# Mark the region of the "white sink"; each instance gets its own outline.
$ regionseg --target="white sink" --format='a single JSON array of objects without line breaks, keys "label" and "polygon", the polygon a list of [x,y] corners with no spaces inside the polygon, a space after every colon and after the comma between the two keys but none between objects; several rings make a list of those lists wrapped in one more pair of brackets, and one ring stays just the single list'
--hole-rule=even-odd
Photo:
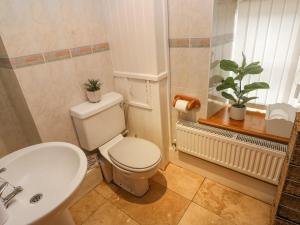
[{"label": "white sink", "polygon": [[[36,225],[55,224],[73,224],[71,217],[66,209],[74,193],[84,179],[87,169],[87,160],[85,155],[81,149],[74,145],[60,142],[51,142],[31,146],[14,152],[0,159],[0,168],[5,167],[6,171],[0,174],[0,176],[15,186],[21,186],[24,190],[16,195],[14,199],[8,207],[8,220],[4,225],[23,225],[31,224]],[[37,203],[30,203],[30,199],[37,194],[42,194],[42,198]]]}]

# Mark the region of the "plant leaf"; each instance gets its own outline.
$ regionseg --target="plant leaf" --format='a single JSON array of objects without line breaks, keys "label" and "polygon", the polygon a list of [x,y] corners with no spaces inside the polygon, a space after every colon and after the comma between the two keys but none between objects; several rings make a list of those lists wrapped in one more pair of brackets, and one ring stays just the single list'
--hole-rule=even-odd
[{"label": "plant leaf", "polygon": [[243,94],[248,93],[255,90],[262,89],[268,89],[270,88],[268,84],[264,82],[255,82],[251,84],[249,84],[244,86]]},{"label": "plant leaf", "polygon": [[225,71],[231,71],[237,73],[238,68],[238,64],[235,62],[231,60],[221,60],[220,64],[220,68]]},{"label": "plant leaf", "polygon": [[259,97],[243,97],[242,100],[243,100],[242,104],[245,104],[250,101],[258,98]]},{"label": "plant leaf", "polygon": [[231,77],[227,77],[221,84],[216,87],[216,90],[219,91],[231,88],[231,89],[236,90],[236,86],[237,84],[235,83],[233,78]]},{"label": "plant leaf", "polygon": [[221,92],[221,95],[225,98],[231,100],[235,102],[237,102],[234,96],[226,92]]},{"label": "plant leaf", "polygon": [[102,84],[99,80],[95,79],[88,79],[88,82],[84,83],[84,85],[87,91],[93,91],[91,92],[96,91],[101,89],[101,87]]},{"label": "plant leaf", "polygon": [[238,75],[233,79],[235,80],[239,80],[239,81],[243,79],[246,74],[245,74],[242,72],[240,72],[239,75]]},{"label": "plant leaf", "polygon": [[247,74],[259,74],[263,72],[263,68],[259,65],[258,64],[260,63],[255,62],[250,64],[244,68],[244,73]]}]

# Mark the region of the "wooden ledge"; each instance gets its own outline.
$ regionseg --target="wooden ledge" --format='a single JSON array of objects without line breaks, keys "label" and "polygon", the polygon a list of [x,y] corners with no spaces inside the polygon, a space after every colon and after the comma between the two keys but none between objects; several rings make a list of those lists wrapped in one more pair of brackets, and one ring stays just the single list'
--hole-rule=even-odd
[{"label": "wooden ledge", "polygon": [[286,144],[290,143],[289,142],[289,138],[287,138],[266,133],[265,128],[265,113],[254,111],[247,111],[246,113],[245,120],[241,121],[235,120],[229,118],[229,108],[230,107],[226,106],[211,117],[207,119],[199,119],[198,121],[199,123],[220,128],[229,130],[265,139]]}]

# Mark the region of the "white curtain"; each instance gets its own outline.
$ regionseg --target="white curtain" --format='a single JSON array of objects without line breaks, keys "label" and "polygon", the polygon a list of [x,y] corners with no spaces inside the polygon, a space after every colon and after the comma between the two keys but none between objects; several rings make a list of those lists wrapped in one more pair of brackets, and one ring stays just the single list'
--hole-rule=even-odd
[{"label": "white curtain", "polygon": [[299,80],[300,74],[297,70],[300,51],[300,34],[299,30],[300,24],[300,0],[239,0],[236,16],[236,21],[234,38],[233,55],[234,60],[241,61],[243,51],[247,57],[247,62],[260,61],[264,70],[261,75],[250,75],[245,79],[245,83],[260,81],[268,82],[271,88],[268,90],[260,90],[250,95],[259,97],[255,103],[262,105],[280,102],[284,102],[294,104],[295,99],[293,98],[296,84]]}]

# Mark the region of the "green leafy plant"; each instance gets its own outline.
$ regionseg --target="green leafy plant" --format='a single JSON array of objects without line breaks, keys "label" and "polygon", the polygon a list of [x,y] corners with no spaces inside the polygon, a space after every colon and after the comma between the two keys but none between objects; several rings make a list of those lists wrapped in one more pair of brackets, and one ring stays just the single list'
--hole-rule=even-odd
[{"label": "green leafy plant", "polygon": [[[259,98],[257,97],[247,97],[248,93],[260,89],[269,89],[269,85],[264,82],[254,82],[250,84],[242,85],[243,78],[247,75],[257,75],[262,73],[263,69],[260,65],[260,62],[254,62],[247,65],[246,58],[243,52],[242,54],[243,58],[242,65],[240,66],[235,62],[231,60],[220,60],[220,68],[225,71],[233,72],[237,76],[233,77],[229,76],[220,83],[216,88],[216,90],[221,92],[221,95],[225,98],[230,100],[233,102],[233,106],[240,108],[244,108],[246,103],[250,101]],[[224,90],[233,90],[233,95]]]},{"label": "green leafy plant", "polygon": [[92,92],[94,92],[101,89],[102,84],[99,80],[95,79],[88,79],[88,83],[87,81],[84,85],[86,90]]}]

